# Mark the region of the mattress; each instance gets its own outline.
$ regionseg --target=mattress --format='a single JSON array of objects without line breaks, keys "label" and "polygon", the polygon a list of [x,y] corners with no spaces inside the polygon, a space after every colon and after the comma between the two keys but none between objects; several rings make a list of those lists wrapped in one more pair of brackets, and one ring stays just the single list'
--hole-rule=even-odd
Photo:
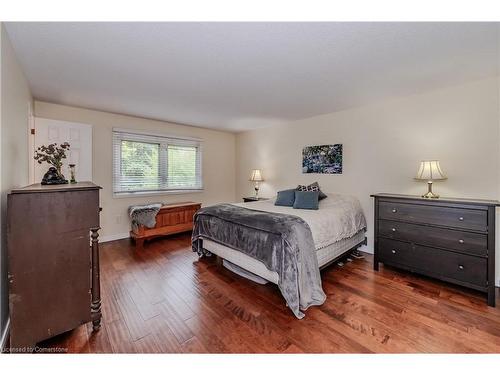
[{"label": "mattress", "polygon": [[[263,263],[245,254],[215,242],[208,239],[203,239],[203,247],[212,253],[264,279],[277,284],[278,282],[278,274],[267,269]],[[320,268],[351,249],[364,240],[365,234],[364,230],[361,230],[349,238],[345,238],[334,243],[316,250],[318,264]]]},{"label": "mattress", "polygon": [[234,205],[248,209],[290,215],[297,216],[302,219],[309,225],[316,249],[320,249],[346,238],[350,238],[366,227],[366,220],[358,199],[354,196],[334,193],[327,193],[328,197],[320,201],[318,210],[295,209],[291,207],[277,206],[274,205],[275,199],[246,203],[235,203]]}]

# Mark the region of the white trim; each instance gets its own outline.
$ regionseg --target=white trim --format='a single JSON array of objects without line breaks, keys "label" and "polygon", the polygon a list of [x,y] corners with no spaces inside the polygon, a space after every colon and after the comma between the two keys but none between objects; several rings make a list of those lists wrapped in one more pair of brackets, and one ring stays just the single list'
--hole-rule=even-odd
[{"label": "white trim", "polygon": [[113,127],[112,130],[113,132],[117,132],[135,134],[154,136],[162,137],[167,138],[172,138],[182,140],[188,140],[192,141],[203,142],[203,139],[195,137],[182,136],[163,133],[159,133],[141,130],[122,128]]},{"label": "white trim", "polygon": [[31,132],[35,132],[35,117],[33,111],[33,106],[32,102],[28,102],[28,150],[29,172],[29,183],[34,185],[35,181],[35,170],[36,160],[34,159],[35,149],[35,134]]},{"label": "white trim", "polygon": [[7,343],[7,339],[9,335],[10,329],[10,317],[8,317],[3,331],[1,336],[0,343],[0,353],[3,353]]},{"label": "white trim", "polygon": [[99,242],[101,243],[113,241],[123,239],[129,238],[130,236],[129,232],[125,232],[127,233],[119,233],[111,235],[101,236],[99,236]]}]

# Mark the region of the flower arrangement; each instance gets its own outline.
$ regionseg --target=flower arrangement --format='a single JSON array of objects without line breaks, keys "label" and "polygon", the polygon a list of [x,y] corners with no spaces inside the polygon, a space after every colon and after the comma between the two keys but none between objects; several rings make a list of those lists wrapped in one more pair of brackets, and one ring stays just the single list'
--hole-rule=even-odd
[{"label": "flower arrangement", "polygon": [[67,159],[66,152],[70,150],[70,145],[67,141],[59,145],[56,143],[50,144],[47,146],[43,145],[37,148],[34,158],[39,164],[46,162],[56,168],[57,172],[62,179],[65,179],[61,172],[61,170],[63,163],[63,159]]}]

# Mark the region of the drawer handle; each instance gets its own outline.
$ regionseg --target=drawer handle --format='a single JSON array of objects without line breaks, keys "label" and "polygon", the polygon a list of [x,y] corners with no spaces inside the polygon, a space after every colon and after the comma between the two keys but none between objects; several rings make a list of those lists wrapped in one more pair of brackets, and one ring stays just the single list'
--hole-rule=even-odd
[{"label": "drawer handle", "polygon": [[396,213],[397,211],[397,209],[393,208],[392,211],[392,213]]},{"label": "drawer handle", "polygon": [[392,250],[392,253],[395,254],[396,254],[397,251],[396,250]]},{"label": "drawer handle", "polygon": [[459,239],[459,241],[457,241],[461,244],[464,244],[464,240],[463,239]]},{"label": "drawer handle", "polygon": [[458,266],[459,270],[464,270],[464,266],[462,265],[460,265]]},{"label": "drawer handle", "polygon": [[459,217],[458,220],[460,221],[464,221],[464,217]]},{"label": "drawer handle", "polygon": [[392,230],[391,228],[392,232],[396,232],[396,228],[392,228]]}]

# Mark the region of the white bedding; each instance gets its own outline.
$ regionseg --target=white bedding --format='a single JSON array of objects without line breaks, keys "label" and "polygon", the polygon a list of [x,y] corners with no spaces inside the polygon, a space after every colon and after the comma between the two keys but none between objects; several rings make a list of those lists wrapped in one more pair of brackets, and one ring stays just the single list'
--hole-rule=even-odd
[{"label": "white bedding", "polygon": [[316,250],[323,248],[343,239],[351,237],[358,232],[366,227],[366,220],[358,200],[354,196],[331,193],[326,193],[328,197],[319,202],[319,210],[313,210],[295,209],[291,207],[274,206],[275,198],[267,200],[245,203],[235,203],[235,205],[255,210],[279,213],[293,215],[300,217],[308,224],[311,230]]}]

